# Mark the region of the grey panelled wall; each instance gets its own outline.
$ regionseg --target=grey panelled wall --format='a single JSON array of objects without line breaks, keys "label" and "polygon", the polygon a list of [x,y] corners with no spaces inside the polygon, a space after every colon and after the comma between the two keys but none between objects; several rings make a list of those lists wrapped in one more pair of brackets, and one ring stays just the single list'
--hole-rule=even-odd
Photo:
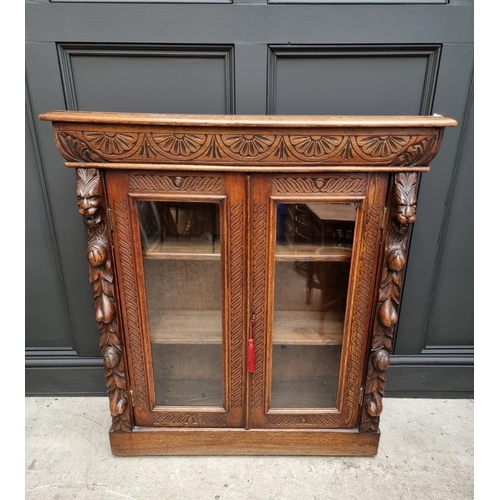
[{"label": "grey panelled wall", "polygon": [[459,127],[446,130],[444,142],[430,172],[420,179],[418,219],[413,231],[396,342],[386,389],[388,395],[469,397],[473,390],[473,263],[472,254],[473,188],[473,0],[337,2],[238,0],[230,2],[177,2],[35,0],[26,2],[27,131],[26,136],[26,394],[103,394],[105,386],[86,264],[83,225],[76,206],[74,172],[63,167],[63,161],[55,146],[50,124],[36,120],[39,113],[57,109],[146,112],[272,114],[442,114],[458,119]]}]

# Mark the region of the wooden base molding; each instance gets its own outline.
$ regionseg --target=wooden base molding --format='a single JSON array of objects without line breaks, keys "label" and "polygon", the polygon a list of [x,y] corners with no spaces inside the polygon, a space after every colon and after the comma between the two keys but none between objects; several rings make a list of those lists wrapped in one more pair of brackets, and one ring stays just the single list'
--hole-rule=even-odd
[{"label": "wooden base molding", "polygon": [[373,456],[377,454],[380,433],[360,433],[356,430],[294,430],[290,429],[273,431],[265,430],[223,429],[165,429],[135,428],[132,433],[110,432],[110,442],[113,455],[118,456],[161,455],[275,455]]}]

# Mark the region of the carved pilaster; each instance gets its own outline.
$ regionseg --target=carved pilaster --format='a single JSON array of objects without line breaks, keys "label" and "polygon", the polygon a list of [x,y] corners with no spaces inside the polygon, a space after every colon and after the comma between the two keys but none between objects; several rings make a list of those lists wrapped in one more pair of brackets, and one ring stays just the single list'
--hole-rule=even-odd
[{"label": "carved pilaster", "polygon": [[108,232],[106,212],[103,201],[103,192],[101,176],[97,169],[77,169],[77,186],[76,190],[79,210],[84,219],[87,242],[87,257],[89,265],[89,280],[92,286],[95,309],[95,315],[99,332],[99,342],[104,362],[104,368],[110,403],[110,410],[112,417],[112,431],[131,431],[132,427],[125,381],[125,375],[121,341],[116,318],[115,286],[111,256],[111,250]]},{"label": "carved pilaster", "polygon": [[384,392],[386,373],[390,360],[389,355],[392,349],[394,330],[399,317],[399,310],[403,273],[407,260],[407,252],[410,228],[416,219],[416,207],[417,199],[416,190],[418,178],[417,173],[399,173],[395,177],[392,200],[390,211],[390,225],[386,239],[385,250],[371,349],[369,360],[360,431],[365,432],[377,432],[379,427],[379,417],[382,411],[382,399]]}]

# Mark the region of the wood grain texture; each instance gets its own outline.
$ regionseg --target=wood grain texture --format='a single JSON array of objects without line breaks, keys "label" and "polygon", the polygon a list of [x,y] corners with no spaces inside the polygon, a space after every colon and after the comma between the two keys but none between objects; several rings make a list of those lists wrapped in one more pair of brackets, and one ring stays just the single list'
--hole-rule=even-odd
[{"label": "wood grain texture", "polygon": [[116,203],[114,212],[116,227],[116,236],[118,243],[118,250],[120,257],[120,268],[123,285],[122,295],[126,321],[130,355],[132,359],[135,396],[137,406],[144,411],[149,407],[147,374],[145,368],[145,356],[142,344],[142,330],[140,318],[138,292],[135,277],[132,243],[130,236],[131,232],[129,221],[129,217],[126,200]]},{"label": "wood grain texture", "polygon": [[298,455],[373,456],[377,454],[378,444],[380,437],[378,433],[365,434],[355,431],[311,430],[272,430],[262,431],[256,430],[220,429],[216,430],[204,429],[138,429],[131,433],[110,434],[111,452],[117,456],[161,455]]},{"label": "wood grain texture", "polygon": [[258,127],[262,128],[271,127],[295,127],[312,128],[320,126],[341,127],[355,127],[359,128],[370,127],[445,127],[456,126],[457,122],[451,118],[440,116],[303,116],[288,115],[284,116],[270,115],[189,115],[136,113],[97,112],[75,111],[52,111],[40,115],[41,120],[54,122],[112,124],[135,124],[152,126],[157,125],[170,125],[178,127],[186,126],[219,127]]}]

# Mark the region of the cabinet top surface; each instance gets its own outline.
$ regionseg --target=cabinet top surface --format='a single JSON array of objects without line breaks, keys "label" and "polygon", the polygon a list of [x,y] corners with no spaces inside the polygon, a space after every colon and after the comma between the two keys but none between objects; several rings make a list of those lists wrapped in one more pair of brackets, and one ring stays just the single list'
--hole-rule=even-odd
[{"label": "cabinet top surface", "polygon": [[187,126],[208,127],[212,126],[223,127],[298,127],[302,128],[327,127],[390,127],[450,127],[458,125],[455,120],[444,116],[304,116],[282,115],[194,115],[99,112],[71,111],[53,111],[39,115],[41,120],[56,122],[109,124],[127,124],[161,126]]},{"label": "cabinet top surface", "polygon": [[52,122],[57,146],[70,167],[100,168],[171,169],[178,165],[188,168],[200,168],[251,172],[259,170],[269,172],[325,170],[367,171],[384,169],[390,171],[406,168],[428,170],[430,162],[438,152],[445,127],[457,125],[455,120],[441,116],[363,116],[209,115],[151,114],[71,111],[54,111],[41,115],[40,119]]}]

